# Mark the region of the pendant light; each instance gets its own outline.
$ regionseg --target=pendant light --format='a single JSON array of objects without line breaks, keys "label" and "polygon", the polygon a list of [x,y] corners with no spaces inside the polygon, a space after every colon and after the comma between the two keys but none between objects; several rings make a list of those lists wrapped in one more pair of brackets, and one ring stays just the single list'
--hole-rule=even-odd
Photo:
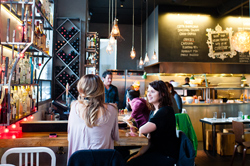
[{"label": "pendant light", "polygon": [[110,54],[113,52],[113,48],[111,44],[109,43],[106,49],[106,51],[109,55]]},{"label": "pendant light", "polygon": [[[245,52],[249,52],[250,50],[250,33],[244,30],[243,26],[242,29],[242,31],[240,31],[234,34],[231,39],[232,45],[232,46],[236,51],[244,53]],[[241,15],[243,18],[243,2],[241,2]]]},{"label": "pendant light", "polygon": [[148,13],[148,0],[146,0],[146,54],[145,55],[144,64],[149,62],[148,53],[147,54],[148,44],[148,17],[147,19]]},{"label": "pendant light", "polygon": [[134,46],[134,0],[133,1],[133,13],[132,20],[133,18],[132,32],[132,48],[130,54],[131,59],[134,59],[136,56],[136,54]]},{"label": "pendant light", "polygon": [[158,59],[157,58],[155,48],[155,0],[154,1],[154,50],[152,58],[154,60]]},{"label": "pendant light", "polygon": [[106,52],[109,54],[111,54],[113,51],[112,43],[114,42],[114,43],[116,42],[112,40],[116,40],[112,38],[115,38],[111,35],[110,34],[110,14],[111,4],[111,0],[109,0],[109,22],[108,23],[109,27],[108,31],[109,29],[109,36],[110,36],[107,48],[106,47]]},{"label": "pendant light", "polygon": [[144,64],[141,56],[140,58],[139,65],[141,69]]},{"label": "pendant light", "polygon": [[139,68],[142,68],[144,64],[143,60],[142,59],[142,24],[143,26],[142,21],[142,0],[141,1],[141,55],[139,63]]},{"label": "pendant light", "polygon": [[113,36],[114,35],[110,35],[109,42],[111,45],[114,45],[116,40]]},{"label": "pendant light", "polygon": [[115,0],[115,17],[112,30],[111,33],[112,36],[113,34],[113,37],[120,37],[120,31],[118,25],[118,19],[116,18],[117,14],[117,0]]}]

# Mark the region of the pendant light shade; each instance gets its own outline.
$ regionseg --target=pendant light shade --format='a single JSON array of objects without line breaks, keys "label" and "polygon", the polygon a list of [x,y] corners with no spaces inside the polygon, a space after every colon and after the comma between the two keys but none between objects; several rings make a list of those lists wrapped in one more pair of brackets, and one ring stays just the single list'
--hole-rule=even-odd
[{"label": "pendant light shade", "polygon": [[133,46],[130,52],[130,56],[132,60],[133,59],[136,57],[136,52]]},{"label": "pendant light shade", "polygon": [[148,53],[145,54],[144,64],[149,62],[149,60]]},{"label": "pendant light shade", "polygon": [[111,35],[115,37],[120,36],[120,31],[118,25],[118,21],[115,17],[113,27],[112,28]]},{"label": "pendant light shade", "polygon": [[147,54],[148,48],[148,0],[146,0],[146,54],[145,55],[144,64],[148,63],[149,61],[148,52]]},{"label": "pendant light shade", "polygon": [[111,35],[109,39],[109,43],[112,45],[115,44],[115,40],[116,41],[114,37]]},{"label": "pendant light shade", "polygon": [[[109,24],[108,22],[109,28],[109,34],[110,38],[109,39],[108,46],[106,47],[106,51],[109,55],[110,54],[114,51],[113,50],[112,44],[115,43],[115,40],[113,36],[112,35],[111,33],[110,35],[110,14],[111,4],[111,0],[109,0]],[[113,10],[113,5],[112,6],[112,12]],[[113,1],[114,0],[112,0],[112,5],[113,3]]]},{"label": "pendant light shade", "polygon": [[[249,52],[250,50],[250,33],[248,31],[244,31],[244,27],[242,27],[243,31],[240,31],[234,34],[231,39],[232,46],[236,51],[244,53],[242,52]],[[241,16],[243,16],[243,5],[241,5]],[[241,3],[243,4],[243,0],[242,1]]]},{"label": "pendant light shade", "polygon": [[143,57],[140,57],[139,66],[143,66],[144,64],[142,58]]},{"label": "pendant light shade", "polygon": [[133,1],[133,14],[132,21],[133,19],[132,32],[132,49],[130,53],[130,56],[133,60],[136,56],[136,53],[134,47],[134,0]]},{"label": "pendant light shade", "polygon": [[107,47],[106,46],[106,51],[109,55],[110,54],[113,52],[113,48],[111,44],[109,43]]},{"label": "pendant light shade", "polygon": [[154,50],[152,58],[154,60],[158,59],[157,58],[155,48],[155,0],[154,1]]},{"label": "pendant light shade", "polygon": [[140,26],[141,30],[141,34],[140,39],[141,37],[140,43],[141,41],[140,45],[141,43],[141,54],[139,62],[139,68],[142,68],[144,64],[142,58],[142,5],[143,7],[142,2],[141,0],[141,28]]},{"label": "pendant light shade", "polygon": [[156,52],[154,50],[153,54],[152,59],[155,60],[157,59]]},{"label": "pendant light shade", "polygon": [[236,51],[240,52],[244,53],[242,52],[246,52],[250,51],[250,33],[246,31],[240,31],[236,33],[235,33],[231,40],[232,44],[232,46]]}]

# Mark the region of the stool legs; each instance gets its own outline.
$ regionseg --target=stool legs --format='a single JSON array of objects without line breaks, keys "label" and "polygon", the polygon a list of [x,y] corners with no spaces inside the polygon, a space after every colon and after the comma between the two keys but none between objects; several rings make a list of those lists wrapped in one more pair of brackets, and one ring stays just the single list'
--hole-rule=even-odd
[{"label": "stool legs", "polygon": [[247,147],[244,147],[243,153],[243,157],[242,166],[244,166],[245,162],[245,158],[247,149]]},{"label": "stool legs", "polygon": [[234,150],[231,162],[231,166],[233,165],[234,158],[237,150],[238,145],[237,144],[234,146]]}]

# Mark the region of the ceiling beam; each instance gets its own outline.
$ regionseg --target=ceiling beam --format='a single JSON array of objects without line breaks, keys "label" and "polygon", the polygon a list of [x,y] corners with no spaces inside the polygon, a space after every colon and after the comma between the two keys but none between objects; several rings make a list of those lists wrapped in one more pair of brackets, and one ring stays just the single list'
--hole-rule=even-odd
[{"label": "ceiling beam", "polygon": [[229,0],[225,3],[224,3],[217,7],[217,11],[219,15],[219,17],[220,17],[224,16],[233,11],[239,8],[243,5],[248,4],[249,1],[247,0]]}]

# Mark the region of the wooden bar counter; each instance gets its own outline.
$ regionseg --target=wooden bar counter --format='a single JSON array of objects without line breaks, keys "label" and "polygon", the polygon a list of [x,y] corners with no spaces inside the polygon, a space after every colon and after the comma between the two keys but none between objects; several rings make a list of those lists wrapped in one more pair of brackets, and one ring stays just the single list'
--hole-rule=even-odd
[{"label": "wooden bar counter", "polygon": [[[31,147],[38,146],[53,147],[68,146],[67,133],[68,132],[54,132],[56,133],[58,137],[54,138],[49,138],[49,134],[52,132],[22,132],[20,137],[19,138],[11,139],[13,138],[7,139],[1,139],[0,137],[0,148],[20,147]],[[126,132],[130,132],[128,131],[119,129],[119,141],[115,141],[115,146],[140,146],[147,145],[149,140],[145,137],[133,136],[135,137],[130,136],[126,136]]]}]

